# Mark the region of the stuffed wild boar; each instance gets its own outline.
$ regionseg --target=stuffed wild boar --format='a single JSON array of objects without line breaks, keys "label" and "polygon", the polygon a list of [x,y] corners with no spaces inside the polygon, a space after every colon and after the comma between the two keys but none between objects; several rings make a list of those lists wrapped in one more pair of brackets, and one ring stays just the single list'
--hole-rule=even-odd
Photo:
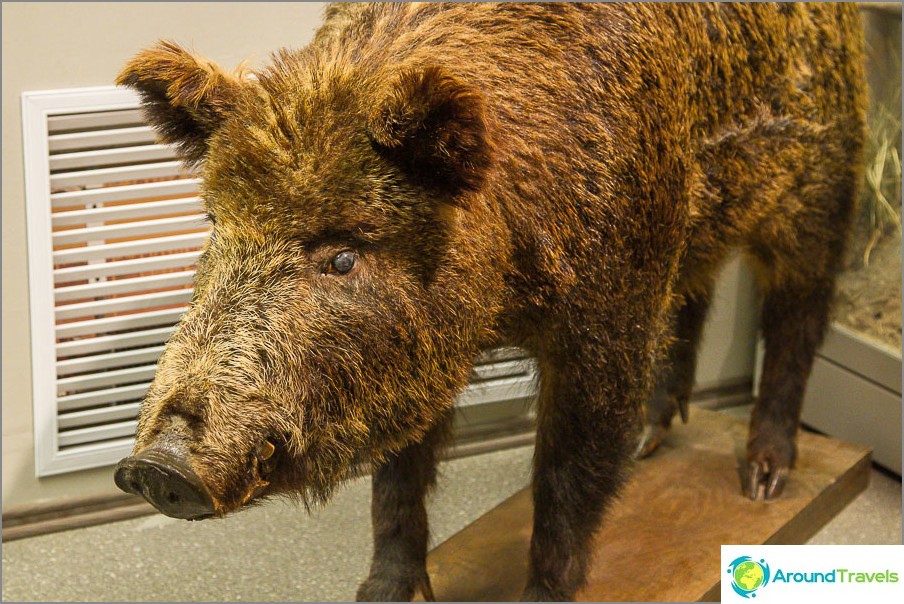
[{"label": "stuffed wild boar", "polygon": [[172,43],[160,43],[131,59],[117,81],[140,92],[149,122],[203,175],[202,197],[213,231],[198,262],[193,301],[164,352],[141,411],[134,452],[116,467],[117,485],[142,495],[166,515],[194,519],[223,516],[261,498],[288,493],[319,503],[363,461],[373,468],[374,559],[357,597],[370,600],[403,600],[432,593],[425,567],[429,529],[424,505],[456,397],[481,349],[504,344],[521,346],[537,358],[540,376],[533,478],[534,522],[525,600],[569,600],[584,583],[592,535],[625,478],[633,456],[653,451],[678,412],[685,417],[701,330],[720,263],[736,248],[751,262],[762,288],[765,358],[759,397],[752,416],[742,492],[751,498],[778,496],[795,460],[795,439],[805,384],[821,337],[861,174],[865,100],[858,9],[842,4],[418,4],[332,5],[311,45],[275,53],[271,65],[253,74],[230,73]]}]

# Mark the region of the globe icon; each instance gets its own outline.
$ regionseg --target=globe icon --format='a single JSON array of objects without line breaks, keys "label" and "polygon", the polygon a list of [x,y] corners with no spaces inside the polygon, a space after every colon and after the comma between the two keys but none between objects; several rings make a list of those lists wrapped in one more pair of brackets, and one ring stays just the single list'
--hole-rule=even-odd
[{"label": "globe icon", "polygon": [[750,560],[741,563],[735,568],[733,576],[735,584],[745,591],[754,591],[763,584],[764,578],[764,572],[762,567],[754,561]]}]

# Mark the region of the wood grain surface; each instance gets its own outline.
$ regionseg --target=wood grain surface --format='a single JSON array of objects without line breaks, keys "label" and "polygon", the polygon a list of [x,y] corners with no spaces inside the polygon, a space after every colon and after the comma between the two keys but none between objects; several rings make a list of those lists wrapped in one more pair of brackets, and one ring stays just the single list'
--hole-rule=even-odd
[{"label": "wood grain surface", "polygon": [[[747,422],[695,407],[688,425],[676,425],[660,449],[651,457],[636,464],[632,480],[612,507],[596,539],[595,559],[586,588],[577,596],[580,601],[718,601],[721,575],[720,548],[721,544],[802,544],[867,487],[870,469],[870,449],[808,433],[799,434],[799,459],[780,499],[768,502],[748,500],[741,495],[739,475],[746,440]],[[519,492],[434,549],[428,559],[428,567],[437,601],[517,601],[526,581],[527,555],[531,531],[532,507],[529,488]]]}]

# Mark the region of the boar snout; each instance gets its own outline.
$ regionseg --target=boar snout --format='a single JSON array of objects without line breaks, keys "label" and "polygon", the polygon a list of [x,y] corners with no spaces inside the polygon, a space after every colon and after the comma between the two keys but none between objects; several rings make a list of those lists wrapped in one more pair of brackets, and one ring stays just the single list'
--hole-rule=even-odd
[{"label": "boar snout", "polygon": [[177,453],[166,449],[150,448],[136,455],[121,460],[115,469],[114,478],[116,485],[123,491],[142,496],[158,510],[167,516],[189,520],[205,518],[215,514],[216,504],[201,479]]}]

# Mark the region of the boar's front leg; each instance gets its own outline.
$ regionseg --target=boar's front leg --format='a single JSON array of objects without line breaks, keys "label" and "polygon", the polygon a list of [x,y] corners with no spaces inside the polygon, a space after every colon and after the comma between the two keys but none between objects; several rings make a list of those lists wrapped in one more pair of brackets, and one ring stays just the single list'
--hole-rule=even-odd
[{"label": "boar's front leg", "polygon": [[688,296],[683,305],[678,311],[674,321],[673,335],[674,339],[662,364],[656,390],[646,403],[645,425],[635,453],[636,457],[643,458],[653,453],[665,438],[671,426],[675,414],[679,413],[684,424],[688,421],[688,407],[695,380],[698,349],[710,303],[711,287],[705,293],[695,296]]},{"label": "boar's front leg", "polygon": [[[624,480],[639,429],[640,392],[628,393],[615,405],[600,385],[606,376],[599,361],[586,364],[569,360],[546,367],[541,361],[542,373],[534,463],[533,491],[534,513],[528,580],[522,599],[526,601],[549,601],[570,600],[584,583],[588,564],[591,558],[591,541],[608,504]],[[603,354],[595,354],[600,361],[605,358]]]},{"label": "boar's front leg", "polygon": [[439,449],[445,439],[450,421],[448,418],[426,435],[423,442],[410,445],[374,469],[372,483],[372,515],[374,550],[369,576],[358,586],[357,601],[409,601],[418,589],[427,601],[435,600],[426,570],[426,559],[429,534],[425,498],[436,479],[436,464]]}]

